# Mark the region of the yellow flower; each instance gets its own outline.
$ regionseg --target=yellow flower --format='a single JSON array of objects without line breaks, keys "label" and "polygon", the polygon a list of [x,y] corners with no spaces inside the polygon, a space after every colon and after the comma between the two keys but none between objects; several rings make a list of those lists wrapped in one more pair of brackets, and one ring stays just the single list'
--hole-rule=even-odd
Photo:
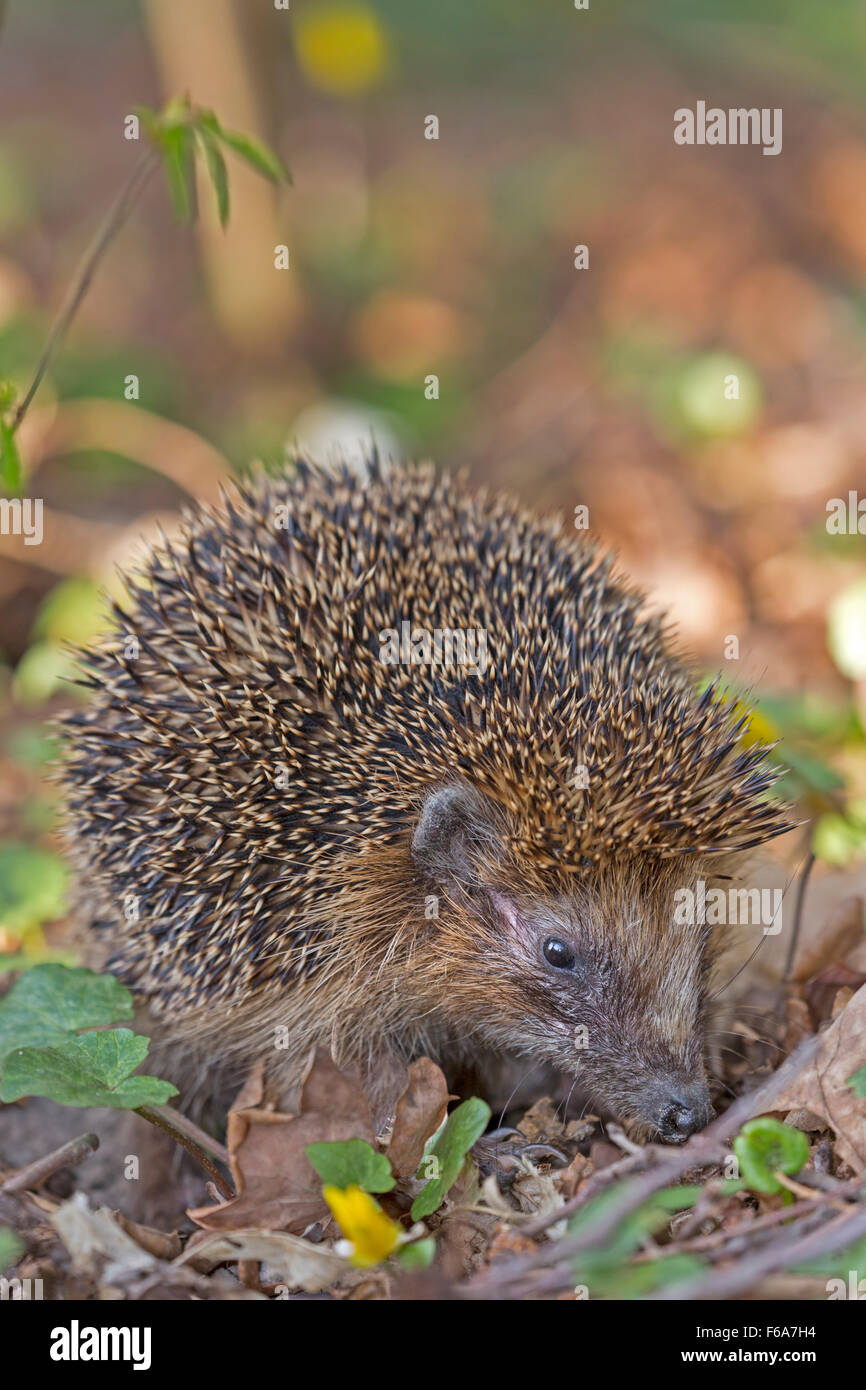
[{"label": "yellow flower", "polygon": [[351,1264],[363,1267],[375,1265],[385,1260],[403,1239],[403,1229],[385,1214],[373,1198],[357,1185],[344,1189],[326,1185],[323,1190],[324,1197],[347,1239],[353,1246]]},{"label": "yellow flower", "polygon": [[323,4],[299,14],[294,25],[296,53],[299,65],[312,83],[323,90],[336,95],[350,95],[364,91],[376,85],[386,69],[388,60],[388,41],[375,13],[363,4],[352,3]]}]

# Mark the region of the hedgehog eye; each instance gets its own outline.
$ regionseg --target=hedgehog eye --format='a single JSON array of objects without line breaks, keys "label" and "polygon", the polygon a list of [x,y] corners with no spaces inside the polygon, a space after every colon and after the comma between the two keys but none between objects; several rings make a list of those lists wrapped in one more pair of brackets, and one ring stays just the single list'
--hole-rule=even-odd
[{"label": "hedgehog eye", "polygon": [[568,944],[557,938],[547,938],[543,945],[543,954],[547,962],[552,966],[559,969],[569,969],[575,964],[575,953]]}]

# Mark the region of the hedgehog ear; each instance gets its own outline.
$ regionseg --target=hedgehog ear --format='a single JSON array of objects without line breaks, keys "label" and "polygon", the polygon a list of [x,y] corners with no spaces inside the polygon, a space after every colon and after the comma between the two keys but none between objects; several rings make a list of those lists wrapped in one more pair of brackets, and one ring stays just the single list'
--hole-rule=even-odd
[{"label": "hedgehog ear", "polygon": [[411,853],[416,867],[427,876],[441,883],[455,878],[468,887],[477,882],[477,874],[473,871],[472,851],[487,848],[488,852],[500,843],[493,807],[483,795],[466,783],[445,785],[431,792],[424,803],[412,840]]}]

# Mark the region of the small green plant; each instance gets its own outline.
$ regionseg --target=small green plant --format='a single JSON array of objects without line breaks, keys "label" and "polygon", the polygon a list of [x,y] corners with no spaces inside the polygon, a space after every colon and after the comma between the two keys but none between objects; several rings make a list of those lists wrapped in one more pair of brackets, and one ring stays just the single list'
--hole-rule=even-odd
[{"label": "small green plant", "polygon": [[[490,1108],[483,1100],[472,1098],[463,1102],[453,1110],[427,1144],[417,1174],[418,1180],[426,1180],[425,1186],[415,1199],[411,1211],[412,1218],[417,1221],[435,1212],[458,1177],[468,1153],[484,1131],[490,1117]],[[357,1187],[367,1193],[385,1193],[396,1185],[387,1157],[376,1152],[365,1140],[354,1139],[347,1141],[331,1141],[311,1145],[304,1151],[325,1185],[342,1190]]]},{"label": "small green plant", "polygon": [[345,1141],[330,1141],[308,1145],[305,1151],[310,1162],[322,1180],[324,1184],[344,1190],[356,1185],[367,1193],[383,1193],[392,1190],[395,1184],[388,1158],[375,1150],[365,1141],[358,1138]]},{"label": "small green plant", "polygon": [[662,1190],[621,1219],[611,1233],[606,1231],[610,1216],[622,1200],[622,1191],[614,1187],[589,1200],[568,1220],[568,1234],[593,1248],[582,1250],[574,1259],[574,1274],[576,1282],[587,1287],[594,1297],[634,1298],[643,1296],[660,1287],[696,1277],[704,1271],[704,1261],[690,1254],[680,1254],[652,1262],[637,1264],[632,1262],[634,1256],[651,1236],[666,1227],[673,1214],[691,1208],[704,1190],[700,1187],[683,1185]]},{"label": "small green plant", "polygon": [[213,111],[193,105],[188,98],[172,98],[160,113],[144,105],[134,109],[147,145],[100,226],[59,309],[27,390],[16,405],[16,389],[11,382],[0,382],[0,485],[8,493],[21,493],[23,472],[16,434],[50,364],[59,349],[95,275],[96,269],[128,216],[153,172],[161,165],[177,218],[188,224],[197,216],[195,172],[197,155],[203,157],[205,168],[214,190],[220,222],[225,227],[230,215],[229,179],[223,151],[230,151],[274,184],[292,181],[289,171],[281,159],[262,142],[242,133],[226,131]]},{"label": "small green plant", "polygon": [[172,1084],[151,1076],[131,1075],[144,1060],[149,1049],[149,1040],[125,1028],[115,1028],[104,1032],[86,1032],[79,1036],[68,1034],[57,1045],[14,1049],[5,1059],[0,1099],[9,1102],[28,1096],[42,1096],[68,1106],[104,1106],[112,1108],[135,1109],[147,1104],[162,1104],[178,1092]]},{"label": "small green plant", "polygon": [[[305,1154],[323,1182],[323,1195],[353,1249],[352,1262],[363,1266],[379,1263],[393,1255],[405,1269],[419,1269],[429,1266],[435,1253],[435,1241],[428,1236],[412,1241],[395,1221],[385,1214],[370,1194],[389,1192],[396,1186],[389,1159],[362,1139],[316,1143],[306,1147]],[[488,1104],[474,1097],[456,1107],[426,1144],[416,1178],[427,1182],[412,1204],[411,1217],[416,1222],[436,1211],[460,1174],[471,1147],[483,1133],[491,1114]]]},{"label": "small green plant", "polygon": [[490,1107],[477,1097],[463,1102],[450,1113],[439,1132],[433,1136],[425,1151],[417,1177],[429,1177],[429,1181],[414,1201],[411,1210],[413,1220],[420,1220],[436,1211],[459,1175],[469,1151],[483,1133],[490,1118]]},{"label": "small green plant", "polygon": [[8,1103],[29,1095],[46,1097],[64,1105],[137,1109],[144,1104],[162,1104],[178,1092],[171,1083],[148,1076],[131,1076],[147,1055],[150,1040],[127,1029],[107,1026],[133,1015],[133,1002],[130,993],[110,975],[99,975],[86,969],[47,964],[35,967],[22,976],[0,1003],[0,1099]]},{"label": "small green plant", "polygon": [[755,1192],[770,1195],[784,1191],[784,1185],[779,1180],[778,1174],[792,1175],[800,1171],[809,1159],[809,1145],[806,1137],[802,1132],[765,1115],[748,1122],[734,1141],[733,1147],[745,1185]]},{"label": "small green plant", "polygon": [[15,427],[8,417],[15,398],[15,389],[11,382],[0,382],[0,481],[7,492],[17,494],[21,492],[22,480],[21,459],[15,435]]},{"label": "small green plant", "polygon": [[149,1039],[115,1023],[132,1018],[134,1010],[132,994],[111,976],[57,964],[37,965],[21,976],[0,1004],[0,1100],[9,1103],[27,1096],[41,1096],[67,1106],[130,1109],[169,1134],[192,1154],[227,1197],[235,1195],[202,1150],[165,1118],[149,1108],[164,1103],[179,1093],[171,1083],[149,1075],[134,1074],[149,1052]]},{"label": "small green plant", "polygon": [[192,106],[188,99],[172,99],[160,114],[145,106],[135,108],[141,127],[160,156],[176,216],[183,222],[193,221],[197,213],[195,166],[197,152],[202,154],[216,195],[218,215],[222,226],[227,225],[230,209],[228,176],[223,150],[230,150],[268,180],[276,184],[291,181],[290,172],[278,155],[261,142],[247,135],[225,130],[212,110]]}]

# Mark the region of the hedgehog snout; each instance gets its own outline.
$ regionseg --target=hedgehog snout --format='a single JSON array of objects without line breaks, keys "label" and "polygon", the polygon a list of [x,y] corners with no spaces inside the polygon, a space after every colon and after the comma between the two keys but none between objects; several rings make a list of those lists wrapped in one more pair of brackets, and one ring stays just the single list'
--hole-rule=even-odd
[{"label": "hedgehog snout", "polygon": [[660,1106],[655,1105],[654,1124],[661,1138],[667,1143],[682,1143],[691,1135],[704,1128],[714,1116],[707,1085],[704,1080],[685,1083],[679,1082],[664,1089],[667,1093]]}]

